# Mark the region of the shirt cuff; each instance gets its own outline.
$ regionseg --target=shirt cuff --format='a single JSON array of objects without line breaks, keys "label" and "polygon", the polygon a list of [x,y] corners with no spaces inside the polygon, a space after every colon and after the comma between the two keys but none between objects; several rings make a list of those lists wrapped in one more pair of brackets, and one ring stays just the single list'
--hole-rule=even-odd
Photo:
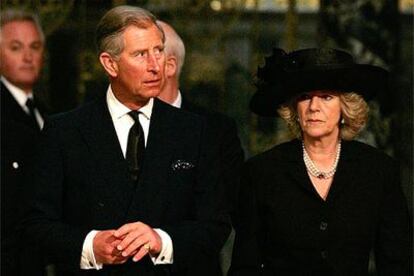
[{"label": "shirt cuff", "polygon": [[162,242],[162,247],[160,252],[158,256],[154,257],[151,256],[151,259],[154,264],[154,265],[167,264],[172,264],[173,262],[173,246],[171,237],[164,231],[160,229],[156,228],[157,229],[154,229],[160,237]]},{"label": "shirt cuff", "polygon": [[83,246],[80,264],[80,268],[85,270],[90,269],[94,269],[98,270],[102,269],[103,265],[103,264],[97,262],[94,255],[93,246],[93,242],[94,238],[98,232],[99,231],[93,230],[89,232],[84,241]]}]

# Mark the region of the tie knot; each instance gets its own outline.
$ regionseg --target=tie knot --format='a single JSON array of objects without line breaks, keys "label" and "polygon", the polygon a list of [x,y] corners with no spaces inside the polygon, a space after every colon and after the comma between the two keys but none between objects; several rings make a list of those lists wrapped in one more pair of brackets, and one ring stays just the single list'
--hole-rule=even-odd
[{"label": "tie knot", "polygon": [[134,110],[129,112],[128,111],[128,115],[136,122],[139,122],[139,115],[141,112]]},{"label": "tie knot", "polygon": [[30,109],[29,110],[33,111],[36,107],[36,105],[34,101],[32,100],[34,99],[29,98],[26,100],[26,104],[25,102],[26,106]]}]

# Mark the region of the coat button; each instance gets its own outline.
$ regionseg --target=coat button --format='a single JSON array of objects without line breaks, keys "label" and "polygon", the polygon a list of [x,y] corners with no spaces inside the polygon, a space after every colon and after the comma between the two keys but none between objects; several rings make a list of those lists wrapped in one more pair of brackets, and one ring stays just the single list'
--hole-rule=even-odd
[{"label": "coat button", "polygon": [[328,251],[325,250],[321,251],[321,257],[322,259],[326,259],[327,257],[327,252]]},{"label": "coat button", "polygon": [[19,163],[18,162],[14,162],[13,161],[12,166],[14,169],[18,169],[19,167]]},{"label": "coat button", "polygon": [[164,261],[165,260],[165,256],[162,256],[161,259],[161,261]]},{"label": "coat button", "polygon": [[320,223],[320,229],[321,231],[325,231],[327,229],[328,223],[323,221],[323,222]]}]

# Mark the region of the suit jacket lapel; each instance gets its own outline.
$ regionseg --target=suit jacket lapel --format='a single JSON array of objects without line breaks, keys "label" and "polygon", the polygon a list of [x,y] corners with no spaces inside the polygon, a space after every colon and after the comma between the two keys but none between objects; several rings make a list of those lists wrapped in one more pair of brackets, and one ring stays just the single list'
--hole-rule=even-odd
[{"label": "suit jacket lapel", "polygon": [[166,208],[164,199],[168,182],[168,173],[165,169],[171,165],[174,146],[178,138],[176,136],[178,133],[175,127],[176,122],[174,108],[154,98],[154,104],[151,119],[147,144],[143,162],[143,169],[132,201],[129,209],[129,213],[128,217],[130,221],[134,221],[138,217],[151,225],[156,226],[161,219],[163,211]]},{"label": "suit jacket lapel", "polygon": [[283,160],[286,160],[286,171],[289,176],[296,184],[300,186],[308,192],[313,194],[317,194],[308,176],[304,162],[303,163],[301,141],[297,140],[293,140],[289,145],[288,149],[283,152],[285,156],[283,156]]},{"label": "suit jacket lapel", "polygon": [[127,211],[133,192],[134,187],[128,173],[126,161],[124,158],[112,121],[106,102],[105,97],[101,97],[96,103],[92,104],[88,110],[88,119],[80,123],[79,129],[83,136],[90,150],[91,158],[97,171],[95,176],[97,185],[96,191],[107,204],[111,204],[120,216],[126,216]]},{"label": "suit jacket lapel", "polygon": [[34,123],[30,117],[22,108],[18,103],[10,92],[1,81],[1,89],[0,87],[1,94],[1,110],[2,120],[12,120],[17,121],[23,123],[31,128],[39,130],[39,128],[36,124],[35,126]]},{"label": "suit jacket lapel", "polygon": [[[354,162],[357,158],[358,154],[353,151],[352,142],[342,141],[342,148],[340,158],[337,169],[332,182],[326,201],[332,203],[340,196],[345,187],[349,186],[356,181],[354,172],[358,171],[358,162]],[[287,173],[294,181],[297,184],[309,192],[320,198],[318,194],[310,180],[306,170],[306,167],[303,161],[301,142],[297,140],[290,143],[290,148],[284,152],[285,156],[283,158],[288,162],[286,168]]]}]

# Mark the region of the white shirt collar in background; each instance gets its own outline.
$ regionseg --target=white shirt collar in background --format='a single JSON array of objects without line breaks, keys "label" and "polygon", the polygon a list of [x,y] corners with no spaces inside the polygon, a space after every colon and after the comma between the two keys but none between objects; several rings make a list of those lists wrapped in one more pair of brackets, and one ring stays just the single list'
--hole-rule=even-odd
[{"label": "white shirt collar in background", "polygon": [[[6,87],[10,92],[17,102],[25,112],[29,115],[30,113],[29,109],[26,105],[26,101],[30,98],[32,101],[33,99],[33,92],[31,91],[27,93],[21,89],[11,83],[3,76],[1,76],[0,79]],[[39,111],[36,107],[34,113],[37,122],[41,129],[43,128],[44,124],[44,120]]]},{"label": "white shirt collar in background", "polygon": [[33,100],[33,93],[31,92],[27,94],[26,92],[9,82],[4,76],[1,76],[1,80],[6,87],[7,88],[18,103],[27,114],[29,114],[29,110],[26,104],[27,99],[29,98]]},{"label": "white shirt collar in background", "polygon": [[178,92],[177,96],[175,100],[171,105],[178,108],[181,108],[182,102],[182,96],[180,90],[178,90]]},{"label": "white shirt collar in background", "polygon": [[183,97],[181,96],[181,92],[182,91],[178,90],[177,99],[176,97],[174,101],[171,105],[177,108],[181,108],[181,106],[183,102]]}]

